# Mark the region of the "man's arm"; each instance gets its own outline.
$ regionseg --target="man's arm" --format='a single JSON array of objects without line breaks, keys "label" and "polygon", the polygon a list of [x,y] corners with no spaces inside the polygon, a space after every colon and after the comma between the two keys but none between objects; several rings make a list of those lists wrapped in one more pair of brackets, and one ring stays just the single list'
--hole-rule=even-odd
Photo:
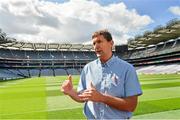
[{"label": "man's arm", "polygon": [[83,100],[78,96],[78,92],[74,89],[69,93],[66,95],[68,95],[74,100],[77,102],[81,102],[81,103],[85,101]]},{"label": "man's arm", "polygon": [[61,91],[65,94],[68,95],[74,100],[78,102],[84,102],[81,98],[80,100],[80,96],[79,98],[78,93],[74,88],[73,90],[72,77],[70,74],[68,77],[68,80],[65,80],[62,85],[61,87]]},{"label": "man's arm", "polygon": [[103,94],[97,91],[93,85],[92,84],[91,82],[91,87],[83,92],[83,93],[79,95],[80,98],[85,101],[88,101],[101,102],[108,105],[109,106],[119,110],[128,111],[133,112],[135,109],[137,105],[137,102],[138,96],[133,96],[125,98],[120,98],[112,96],[107,94]]},{"label": "man's arm", "polygon": [[122,110],[132,112],[134,111],[137,105],[138,96],[132,96],[125,98],[121,98],[115,97],[108,95],[105,94],[100,101],[110,106],[111,107],[115,108],[119,110]]}]

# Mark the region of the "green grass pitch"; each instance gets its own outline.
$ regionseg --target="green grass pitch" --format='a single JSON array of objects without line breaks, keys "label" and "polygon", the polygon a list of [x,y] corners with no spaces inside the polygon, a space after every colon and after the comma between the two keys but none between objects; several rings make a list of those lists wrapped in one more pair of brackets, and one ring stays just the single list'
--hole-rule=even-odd
[{"label": "green grass pitch", "polygon": [[[85,119],[84,114],[83,116],[82,110],[83,104],[75,102],[68,97],[69,96],[63,95],[60,91],[60,86],[67,76],[58,76],[56,77],[51,77],[29,78],[25,79],[15,80],[0,82],[0,119]],[[134,114],[133,119],[180,119],[180,75],[176,74],[168,74],[170,75],[164,74],[166,75],[139,75],[139,79],[141,83],[143,91],[143,95],[139,97],[139,103],[137,108]],[[73,76],[73,84],[77,87],[79,76]]]}]

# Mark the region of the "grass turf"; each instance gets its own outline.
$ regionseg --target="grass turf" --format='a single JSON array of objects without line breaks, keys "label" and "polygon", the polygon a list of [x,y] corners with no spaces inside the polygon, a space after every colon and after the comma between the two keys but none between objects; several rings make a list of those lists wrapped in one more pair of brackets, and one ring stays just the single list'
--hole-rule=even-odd
[{"label": "grass turf", "polygon": [[[67,96],[63,95],[60,91],[60,86],[65,79],[67,79],[67,76],[59,76],[57,77],[49,77],[33,78],[23,79],[11,81],[0,82],[0,119],[6,119],[4,118],[13,119],[20,119],[18,118],[29,119],[86,119],[82,113],[82,108],[83,104],[76,103]],[[145,115],[153,114],[161,112],[170,111],[176,110],[180,110],[180,94],[180,75],[176,74],[172,74],[168,75],[166,74],[164,75],[139,75],[140,82],[142,83],[143,95],[139,97],[139,104],[134,114],[138,118],[145,118],[144,114]],[[79,76],[73,76],[73,84],[77,87]],[[180,116],[175,117],[180,119]]]}]

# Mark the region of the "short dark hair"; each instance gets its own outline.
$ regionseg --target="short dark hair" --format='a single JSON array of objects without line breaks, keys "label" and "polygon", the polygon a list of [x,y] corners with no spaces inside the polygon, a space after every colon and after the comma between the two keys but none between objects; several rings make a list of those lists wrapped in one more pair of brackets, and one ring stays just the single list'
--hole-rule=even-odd
[{"label": "short dark hair", "polygon": [[93,33],[92,38],[93,39],[98,36],[100,35],[104,35],[102,36],[108,41],[112,41],[112,37],[110,32],[106,29],[104,30],[100,30]]}]

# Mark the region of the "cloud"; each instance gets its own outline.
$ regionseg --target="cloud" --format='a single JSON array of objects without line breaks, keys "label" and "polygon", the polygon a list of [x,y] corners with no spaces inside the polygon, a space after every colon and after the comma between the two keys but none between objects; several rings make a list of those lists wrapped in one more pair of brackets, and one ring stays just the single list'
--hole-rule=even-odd
[{"label": "cloud", "polygon": [[169,11],[175,15],[176,15],[180,16],[180,6],[173,6],[169,8]]},{"label": "cloud", "polygon": [[124,3],[116,3],[107,5],[103,5],[103,6],[98,3],[94,1],[84,0],[71,0],[67,2],[60,3],[56,3],[48,1],[38,0],[4,0],[0,2],[0,25],[3,31],[4,31],[10,36],[15,37],[18,41],[33,42],[58,43],[88,43],[91,39],[91,34],[95,31],[102,29],[108,29],[112,33],[115,43],[118,44],[126,43],[129,37],[129,33],[140,30],[147,26],[149,24],[153,22],[153,21],[149,16],[145,15],[139,15],[135,9],[129,10]]}]

